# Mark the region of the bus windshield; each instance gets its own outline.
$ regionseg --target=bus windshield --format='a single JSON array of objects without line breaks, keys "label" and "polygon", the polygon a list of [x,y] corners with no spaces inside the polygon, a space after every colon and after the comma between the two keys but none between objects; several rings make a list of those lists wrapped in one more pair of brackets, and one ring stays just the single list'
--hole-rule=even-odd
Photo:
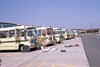
[{"label": "bus windshield", "polygon": [[48,28],[47,31],[47,35],[52,35],[52,28]]}]

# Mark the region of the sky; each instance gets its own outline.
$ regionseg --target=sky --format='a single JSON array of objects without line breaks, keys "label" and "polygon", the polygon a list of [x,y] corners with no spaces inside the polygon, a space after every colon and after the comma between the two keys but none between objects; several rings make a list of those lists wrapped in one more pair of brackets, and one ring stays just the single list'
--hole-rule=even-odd
[{"label": "sky", "polygon": [[82,28],[84,29],[91,28],[91,23],[93,28],[100,28],[100,0],[0,0],[0,22],[11,22],[19,24],[28,25],[43,26],[47,26],[56,27],[76,29],[77,28]]}]

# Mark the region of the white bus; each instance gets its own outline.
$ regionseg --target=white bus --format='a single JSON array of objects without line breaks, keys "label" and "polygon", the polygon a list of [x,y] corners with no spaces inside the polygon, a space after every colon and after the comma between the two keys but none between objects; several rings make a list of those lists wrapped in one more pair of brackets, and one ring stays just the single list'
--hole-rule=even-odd
[{"label": "white bus", "polygon": [[[36,28],[37,32],[37,34],[41,43],[41,45],[43,45],[43,41],[45,38],[46,44],[46,45],[55,44],[55,40],[53,32],[53,29],[52,28],[48,26],[49,27],[38,27]],[[44,36],[44,34],[45,34],[45,35]]]},{"label": "white bus", "polygon": [[68,39],[69,39],[69,31],[66,29],[62,29],[62,33],[65,40]]},{"label": "white bus", "polygon": [[70,39],[74,38],[74,34],[72,29],[68,29],[69,35],[69,39]]},{"label": "white bus", "polygon": [[63,34],[62,33],[62,29],[60,28],[53,28],[54,35],[57,43],[59,43],[64,40]]},{"label": "white bus", "polygon": [[15,50],[26,51],[26,52],[30,51],[31,48],[38,48],[39,50],[40,46],[39,41],[36,35],[35,31],[36,29],[32,26],[16,26],[16,27],[2,28],[0,28],[0,50]]},{"label": "white bus", "polygon": [[74,36],[77,37],[79,36],[79,31],[77,30],[73,30]]}]

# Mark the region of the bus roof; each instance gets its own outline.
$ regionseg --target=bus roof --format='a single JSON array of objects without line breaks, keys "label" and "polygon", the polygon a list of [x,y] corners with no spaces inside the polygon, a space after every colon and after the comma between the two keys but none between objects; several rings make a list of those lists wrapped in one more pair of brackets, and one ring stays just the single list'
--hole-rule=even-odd
[{"label": "bus roof", "polygon": [[31,26],[27,26],[21,25],[23,26],[18,26],[6,28],[0,28],[0,31],[4,31],[17,29],[22,29],[27,28],[31,28],[35,29],[35,27]]},{"label": "bus roof", "polygon": [[0,24],[15,24],[18,25],[16,23],[12,22],[0,22]]},{"label": "bus roof", "polygon": [[36,27],[37,30],[39,30],[51,28],[52,27]]},{"label": "bus roof", "polygon": [[68,29],[62,29],[62,31],[68,31]]},{"label": "bus roof", "polygon": [[53,30],[61,30],[61,28],[53,28]]}]

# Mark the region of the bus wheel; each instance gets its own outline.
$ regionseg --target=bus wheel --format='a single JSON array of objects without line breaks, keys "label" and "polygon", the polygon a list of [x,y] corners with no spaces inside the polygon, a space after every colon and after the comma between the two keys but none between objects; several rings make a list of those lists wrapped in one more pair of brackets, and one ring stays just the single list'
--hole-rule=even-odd
[{"label": "bus wheel", "polygon": [[41,49],[41,44],[37,44],[37,42],[35,42],[36,46],[37,51],[38,50]]},{"label": "bus wheel", "polygon": [[55,39],[56,44],[57,42],[57,40]]},{"label": "bus wheel", "polygon": [[39,44],[38,43],[36,48],[37,50],[41,49],[41,45]]},{"label": "bus wheel", "polygon": [[21,46],[21,52],[29,52],[30,50],[29,46],[27,45],[23,45],[25,46]]},{"label": "bus wheel", "polygon": [[56,41],[55,39],[53,45],[56,45],[57,42]]}]

